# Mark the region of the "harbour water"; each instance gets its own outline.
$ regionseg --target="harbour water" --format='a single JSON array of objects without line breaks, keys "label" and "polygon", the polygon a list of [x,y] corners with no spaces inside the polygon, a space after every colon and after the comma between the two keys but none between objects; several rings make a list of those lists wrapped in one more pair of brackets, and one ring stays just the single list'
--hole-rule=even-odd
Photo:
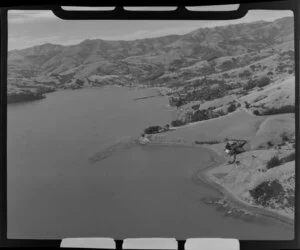
[{"label": "harbour water", "polygon": [[[58,239],[66,237],[110,237],[121,239],[128,237],[174,237],[181,239],[192,237],[224,237],[244,239],[292,239],[293,229],[275,220],[261,218],[248,221],[228,216],[201,201],[206,197],[222,197],[216,190],[204,183],[193,181],[194,173],[210,164],[212,152],[207,149],[187,147],[155,146],[138,146],[131,142],[143,132],[143,129],[151,125],[164,125],[171,122],[174,113],[169,109],[167,99],[160,96],[135,101],[136,98],[154,95],[154,90],[148,89],[135,90],[127,88],[107,87],[89,89],[60,91],[48,94],[46,99],[8,106],[8,237],[28,239]],[[92,161],[92,157],[111,147],[115,152],[108,157]]]}]

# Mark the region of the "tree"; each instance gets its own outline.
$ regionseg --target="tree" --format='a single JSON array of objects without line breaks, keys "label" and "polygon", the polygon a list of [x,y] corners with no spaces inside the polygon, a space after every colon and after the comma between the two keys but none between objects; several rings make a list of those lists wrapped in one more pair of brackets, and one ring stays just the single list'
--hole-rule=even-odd
[{"label": "tree", "polygon": [[198,110],[200,108],[200,104],[196,104],[192,106],[193,111],[194,110]]},{"label": "tree", "polygon": [[269,83],[270,85],[270,78],[266,76],[256,79],[250,79],[244,87],[245,90],[249,90],[255,88],[253,87],[257,87],[261,88],[268,85]]},{"label": "tree", "polygon": [[246,101],[245,102],[245,106],[247,109],[250,108],[250,104]]},{"label": "tree", "polygon": [[234,103],[230,103],[232,104],[228,107],[228,110],[227,108],[228,113],[234,112],[236,109],[236,105]]},{"label": "tree", "polygon": [[274,180],[270,182],[264,182],[259,185],[255,188],[249,191],[252,197],[253,197],[257,204],[260,204],[264,206],[268,206],[270,201],[273,199],[278,200],[282,200],[283,197],[282,197],[285,192],[282,186],[278,181],[279,180]]},{"label": "tree", "polygon": [[176,127],[181,126],[186,124],[182,121],[178,119],[174,120],[171,122],[171,125],[174,127]]},{"label": "tree", "polygon": [[267,169],[270,169],[275,167],[281,165],[281,161],[279,160],[278,156],[273,156],[267,163],[266,165]]},{"label": "tree", "polygon": [[152,134],[159,133],[162,129],[162,127],[160,126],[151,126],[147,128],[144,130],[145,135],[146,134]]},{"label": "tree", "polygon": [[259,88],[266,86],[270,84],[270,78],[265,76],[266,77],[262,77],[258,79],[257,78],[256,86],[261,87]]},{"label": "tree", "polygon": [[258,110],[254,110],[253,114],[254,112],[254,116],[255,115],[259,116],[260,114]]},{"label": "tree", "polygon": [[242,71],[244,72],[239,73],[239,77],[247,77],[251,76],[251,71],[247,70]]},{"label": "tree", "polygon": [[261,114],[264,115],[272,115],[288,113],[295,113],[295,106],[293,105],[287,105],[277,108],[272,108],[264,110],[265,111]]}]

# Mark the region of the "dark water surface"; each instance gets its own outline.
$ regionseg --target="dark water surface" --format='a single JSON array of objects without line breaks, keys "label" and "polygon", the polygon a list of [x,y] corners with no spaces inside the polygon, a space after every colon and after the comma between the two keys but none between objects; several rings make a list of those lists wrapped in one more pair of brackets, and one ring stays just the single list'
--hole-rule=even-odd
[{"label": "dark water surface", "polygon": [[[262,218],[248,221],[227,216],[223,213],[200,201],[206,196],[221,197],[218,192],[205,184],[193,180],[195,172],[211,163],[210,159],[212,152],[206,149],[181,147],[157,146],[132,146],[130,142],[140,134],[145,127],[152,125],[163,125],[172,121],[172,113],[167,107],[167,101],[163,96],[136,101],[132,99],[154,94],[153,90],[132,90],[125,88],[96,88],[71,91],[62,91],[49,94],[46,99],[24,104],[12,105],[8,106],[8,237],[36,239],[74,237],[112,237],[120,239],[128,237],[175,237],[181,239],[189,237],[226,237],[244,239],[290,239],[293,235],[292,228],[276,221]],[[121,150],[107,158],[92,164],[88,161],[92,156],[114,145],[122,145]]]}]

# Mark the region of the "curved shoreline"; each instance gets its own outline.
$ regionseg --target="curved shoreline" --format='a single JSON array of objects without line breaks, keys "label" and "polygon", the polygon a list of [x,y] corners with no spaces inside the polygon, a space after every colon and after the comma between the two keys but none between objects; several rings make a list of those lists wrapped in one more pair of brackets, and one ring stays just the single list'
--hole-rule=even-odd
[{"label": "curved shoreline", "polygon": [[201,180],[204,181],[219,191],[227,198],[232,202],[243,209],[245,209],[250,212],[264,216],[274,219],[278,220],[290,226],[294,226],[294,220],[286,216],[276,213],[278,212],[268,210],[268,209],[256,206],[249,204],[242,200],[225,187],[218,183],[213,180],[209,174],[208,171],[214,168],[216,168],[223,164],[221,163],[222,164],[216,163],[212,165],[211,165],[206,168],[202,169],[197,173],[197,177]]},{"label": "curved shoreline", "polygon": [[236,204],[240,207],[249,211],[250,212],[264,216],[279,220],[280,221],[290,226],[294,226],[294,220],[286,216],[276,213],[278,212],[268,210],[268,209],[252,205],[242,200],[231,192],[231,191],[222,185],[213,180],[213,179],[209,174],[209,170],[219,167],[224,164],[225,160],[224,157],[219,154],[214,150],[212,148],[206,147],[204,147],[211,150],[215,154],[223,159],[221,162],[217,161],[215,157],[213,157],[214,164],[208,166],[198,171],[197,176],[200,180],[204,181],[219,191],[227,198],[232,202]]},{"label": "curved shoreline", "polygon": [[[235,204],[239,207],[253,213],[281,221],[283,223],[290,226],[294,226],[294,219],[284,215],[280,214],[276,211],[272,211],[266,208],[256,206],[248,203],[242,200],[228,189],[214,180],[215,177],[211,176],[209,172],[211,170],[219,167],[225,163],[225,157],[215,150],[209,146],[197,145],[180,140],[178,141],[170,141],[162,139],[158,140],[154,139],[155,140],[150,140],[146,145],[140,145],[137,140],[130,140],[130,147],[139,145],[142,146],[157,146],[178,147],[201,148],[209,151],[211,157],[212,163],[205,167],[198,170],[194,173],[195,178],[207,184],[211,187],[218,191],[230,201]],[[116,151],[111,149],[117,149],[116,145],[112,146],[114,147],[108,149],[107,151],[96,154],[88,160],[93,163],[105,158],[108,157]],[[121,146],[121,150],[125,150]]]},{"label": "curved shoreline", "polygon": [[[208,172],[213,169],[219,167],[224,164],[225,158],[221,155],[215,150],[210,147],[203,146],[199,145],[194,145],[186,143],[159,142],[150,142],[149,145],[156,146],[154,145],[171,146],[197,147],[205,148],[212,152],[212,159],[213,163],[208,165],[204,168],[202,168],[195,173],[196,178],[206,183],[212,187],[217,190],[230,201],[235,204],[239,207],[253,213],[270,218],[278,220],[283,223],[289,226],[294,227],[294,219],[288,217],[273,211],[260,207],[249,204],[238,197],[234,194],[228,189],[215,181],[211,177]],[[217,157],[221,158],[221,161],[218,160]]]}]

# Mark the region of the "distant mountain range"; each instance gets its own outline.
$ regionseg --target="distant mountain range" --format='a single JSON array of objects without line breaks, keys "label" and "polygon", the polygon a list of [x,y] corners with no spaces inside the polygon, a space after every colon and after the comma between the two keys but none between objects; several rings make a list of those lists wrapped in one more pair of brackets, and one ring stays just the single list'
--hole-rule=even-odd
[{"label": "distant mountain range", "polygon": [[[108,41],[99,39],[91,40],[85,40],[79,44],[67,46],[57,45],[47,43],[42,45],[20,50],[8,51],[8,97],[12,97],[12,102],[18,94],[44,93],[62,88],[81,88],[87,86],[95,86],[111,84],[130,86],[144,85],[151,86],[163,86],[170,87],[182,84],[191,79],[247,65],[261,58],[260,51],[273,48],[273,54],[285,47],[293,49],[294,38],[293,33],[293,17],[286,17],[270,22],[262,21],[210,28],[201,28],[183,35],[172,35],[161,37],[128,41]],[[230,58],[237,58],[233,64],[228,63],[222,68],[217,61],[221,58]],[[242,58],[243,55],[251,55],[247,60]]]}]

